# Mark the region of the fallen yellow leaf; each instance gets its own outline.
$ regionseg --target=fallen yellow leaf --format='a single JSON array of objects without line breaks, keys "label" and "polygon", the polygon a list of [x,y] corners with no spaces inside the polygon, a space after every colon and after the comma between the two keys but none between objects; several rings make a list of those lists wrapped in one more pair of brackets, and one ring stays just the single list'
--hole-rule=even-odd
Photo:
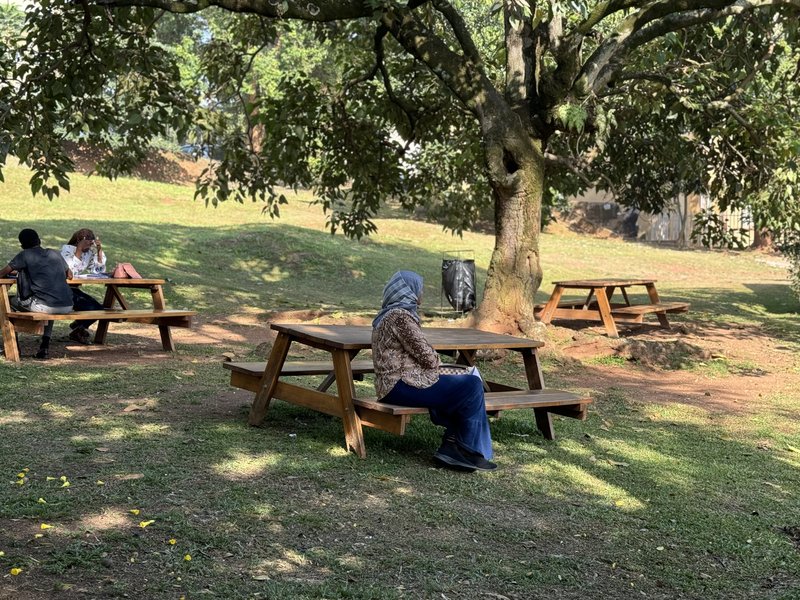
[{"label": "fallen yellow leaf", "polygon": [[101,480],[97,480],[96,483],[96,485],[101,486],[105,485],[105,482]]},{"label": "fallen yellow leaf", "polygon": [[40,497],[41,498],[38,498],[37,502],[41,504],[45,504],[47,503],[45,499]]},{"label": "fallen yellow leaf", "polygon": [[62,482],[66,482],[67,480],[67,476],[63,475],[60,478],[60,479]]},{"label": "fallen yellow leaf", "polygon": [[69,487],[71,485],[69,481],[65,481],[61,486],[62,488]]},{"label": "fallen yellow leaf", "polygon": [[34,534],[34,538],[39,538],[43,537],[44,534],[38,533],[36,534]]},{"label": "fallen yellow leaf", "polygon": [[156,521],[154,520],[148,520],[146,521],[142,521],[139,523],[139,527],[144,528],[150,525]]},{"label": "fallen yellow leaf", "polygon": [[23,569],[19,568],[12,568],[10,569],[10,573],[12,576],[16,576],[23,572]]},{"label": "fallen yellow leaf", "polygon": [[21,472],[17,474],[18,479],[19,478],[21,478],[25,477],[25,472]]},{"label": "fallen yellow leaf", "polygon": [[134,515],[138,515],[140,512],[140,510],[138,509],[131,509],[128,511]]},{"label": "fallen yellow leaf", "polygon": [[51,476],[47,476],[46,479],[46,481],[51,481],[56,479],[56,478]]},{"label": "fallen yellow leaf", "polygon": [[5,554],[5,552],[4,551],[0,551],[0,557],[4,556]]},{"label": "fallen yellow leaf", "polygon": [[167,542],[171,545],[175,545],[177,542],[178,541],[174,538],[172,538]]},{"label": "fallen yellow leaf", "polygon": [[40,529],[44,530],[52,528],[54,526],[44,523],[43,523],[40,525]]},{"label": "fallen yellow leaf", "polygon": [[28,473],[30,469],[26,467],[22,469],[23,472]]},{"label": "fallen yellow leaf", "polygon": [[192,559],[191,555],[190,554],[186,554],[184,557],[184,560],[187,561],[191,561]]},{"label": "fallen yellow leaf", "polygon": [[16,482],[17,485],[24,485],[25,481],[24,479],[17,479]]}]

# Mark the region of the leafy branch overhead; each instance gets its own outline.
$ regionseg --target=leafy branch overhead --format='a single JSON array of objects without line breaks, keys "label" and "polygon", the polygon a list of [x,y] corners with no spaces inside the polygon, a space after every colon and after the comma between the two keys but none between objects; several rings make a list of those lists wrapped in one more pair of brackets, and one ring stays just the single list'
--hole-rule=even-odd
[{"label": "leafy branch overhead", "polygon": [[457,233],[482,218],[494,221],[497,239],[485,295],[496,319],[521,323],[533,316],[533,294],[539,283],[538,232],[543,203],[593,185],[609,189],[630,205],[657,209],[681,191],[707,191],[723,205],[751,203],[759,224],[797,223],[797,211],[784,211],[785,200],[796,193],[797,151],[797,28],[800,0],[616,0],[571,2],[519,0],[311,0],[43,0],[28,7],[24,28],[12,8],[3,11],[0,68],[0,152],[18,157],[34,169],[33,190],[52,196],[67,185],[71,164],[62,146],[66,139],[89,143],[107,152],[97,171],[112,178],[132,167],[154,139],[191,140],[215,159],[198,183],[197,194],[208,202],[261,200],[273,216],[285,200],[279,186],[312,188],[333,229],[358,237],[375,231],[374,218],[383,201],[395,200],[408,210],[421,209]]}]

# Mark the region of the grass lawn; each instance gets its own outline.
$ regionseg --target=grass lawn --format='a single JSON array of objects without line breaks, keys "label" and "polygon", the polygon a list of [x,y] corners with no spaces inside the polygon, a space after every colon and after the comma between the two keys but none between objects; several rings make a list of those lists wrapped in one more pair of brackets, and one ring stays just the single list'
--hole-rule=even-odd
[{"label": "grass lawn", "polygon": [[[63,347],[48,364],[24,359],[20,367],[0,362],[0,598],[435,598],[531,599],[536,598],[800,598],[800,308],[775,257],[758,253],[688,252],[571,235],[543,235],[544,301],[554,279],[656,276],[662,299],[692,301],[691,312],[673,319],[684,327],[658,338],[710,349],[708,357],[688,354],[664,366],[649,367],[613,356],[576,360],[567,353],[574,340],[606,338],[552,327],[544,366],[549,385],[588,391],[595,399],[586,422],[558,418],[555,443],[543,440],[529,414],[511,411],[492,423],[499,473],[465,475],[435,468],[430,458],[441,432],[424,418],[415,419],[404,438],[366,429],[367,460],[345,453],[340,421],[276,401],[261,429],[245,424],[251,394],[230,388],[220,362],[223,351],[256,361],[275,315],[310,314],[336,319],[364,318],[374,313],[385,279],[398,268],[416,269],[426,277],[426,307],[438,309],[441,253],[465,248],[474,252],[482,289],[493,239],[473,232],[456,239],[432,224],[394,218],[379,219],[379,235],[357,242],[324,232],[325,217],[301,194],[276,222],[262,216],[258,204],[206,207],[192,200],[192,188],[122,179],[114,183],[75,175],[72,194],[53,202],[29,198],[26,172],[11,166],[0,189],[0,261],[17,253],[16,232],[33,225],[47,246],[59,248],[77,227],[88,226],[101,236],[111,262],[131,262],[143,276],[165,277],[168,307],[193,307],[202,312],[194,332],[176,331],[178,353],[162,353],[156,328],[111,325],[107,348]],[[482,362],[481,370],[496,379],[522,385],[521,365],[511,356]],[[368,381],[357,384],[358,393],[374,394]],[[21,336],[24,348],[35,348],[32,336]]]}]

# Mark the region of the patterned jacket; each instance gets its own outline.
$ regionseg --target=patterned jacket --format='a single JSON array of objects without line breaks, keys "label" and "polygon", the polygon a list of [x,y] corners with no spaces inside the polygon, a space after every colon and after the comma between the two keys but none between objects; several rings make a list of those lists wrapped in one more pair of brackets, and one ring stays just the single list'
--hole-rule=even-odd
[{"label": "patterned jacket", "polygon": [[422,333],[420,326],[408,311],[401,309],[396,309],[388,312],[372,333],[372,348],[375,371],[375,388],[379,399],[385,397],[400,379],[412,387],[427,388],[438,381],[440,361],[439,356],[429,344]]}]

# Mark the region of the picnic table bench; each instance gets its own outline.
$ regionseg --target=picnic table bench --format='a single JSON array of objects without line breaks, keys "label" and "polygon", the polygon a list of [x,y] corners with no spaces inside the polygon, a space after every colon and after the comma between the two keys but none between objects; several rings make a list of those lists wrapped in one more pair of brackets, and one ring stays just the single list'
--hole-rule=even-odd
[{"label": "picnic table bench", "polygon": [[[66,281],[72,286],[91,284],[103,284],[106,290],[103,302],[104,309],[91,311],[74,311],[64,314],[53,314],[34,312],[13,311],[9,301],[9,288],[17,282],[13,279],[0,279],[0,329],[2,333],[3,347],[6,360],[19,364],[20,356],[16,336],[18,332],[41,334],[47,321],[56,320],[98,320],[94,340],[94,344],[105,344],[110,322],[129,322],[158,325],[163,349],[167,351],[175,351],[170,327],[191,327],[191,319],[197,311],[187,310],[166,309],[162,286],[165,280],[155,279],[76,278]],[[153,309],[131,309],[122,293],[122,288],[150,289],[153,304]]]},{"label": "picnic table bench", "polygon": [[[554,319],[601,321],[610,337],[618,337],[617,323],[643,323],[644,315],[655,314],[662,328],[670,328],[666,314],[687,312],[690,306],[689,302],[662,302],[655,287],[656,279],[623,279],[607,278],[599,279],[560,281],[554,282],[554,289],[547,303],[536,305],[535,313],[543,323],[549,324]],[[628,293],[629,287],[642,286],[646,288],[650,303],[631,303]],[[577,290],[589,290],[585,300],[561,300],[562,294],[568,289]],[[612,302],[612,297],[618,288],[622,296],[623,302]]]},{"label": "picnic table bench", "polygon": [[[223,367],[231,371],[230,385],[256,393],[249,417],[250,424],[256,426],[264,420],[272,399],[279,399],[343,419],[346,446],[362,458],[366,456],[362,427],[366,425],[402,436],[412,416],[427,413],[427,409],[382,403],[376,397],[356,397],[353,381],[356,376],[375,372],[371,360],[353,360],[360,350],[371,349],[371,326],[308,325],[300,324],[272,324],[278,335],[267,362],[224,362]],[[537,427],[546,439],[555,439],[552,414],[585,419],[591,398],[565,391],[545,389],[537,350],[544,342],[470,329],[442,328],[422,328],[427,340],[440,353],[455,354],[457,365],[474,366],[476,351],[482,349],[507,349],[519,352],[522,356],[529,390],[522,390],[498,382],[484,381],[487,412],[496,416],[501,410],[532,409]],[[332,361],[285,361],[292,342],[331,352]],[[315,389],[287,382],[282,376],[326,375],[324,381]],[[325,392],[335,381],[336,393]]]}]

